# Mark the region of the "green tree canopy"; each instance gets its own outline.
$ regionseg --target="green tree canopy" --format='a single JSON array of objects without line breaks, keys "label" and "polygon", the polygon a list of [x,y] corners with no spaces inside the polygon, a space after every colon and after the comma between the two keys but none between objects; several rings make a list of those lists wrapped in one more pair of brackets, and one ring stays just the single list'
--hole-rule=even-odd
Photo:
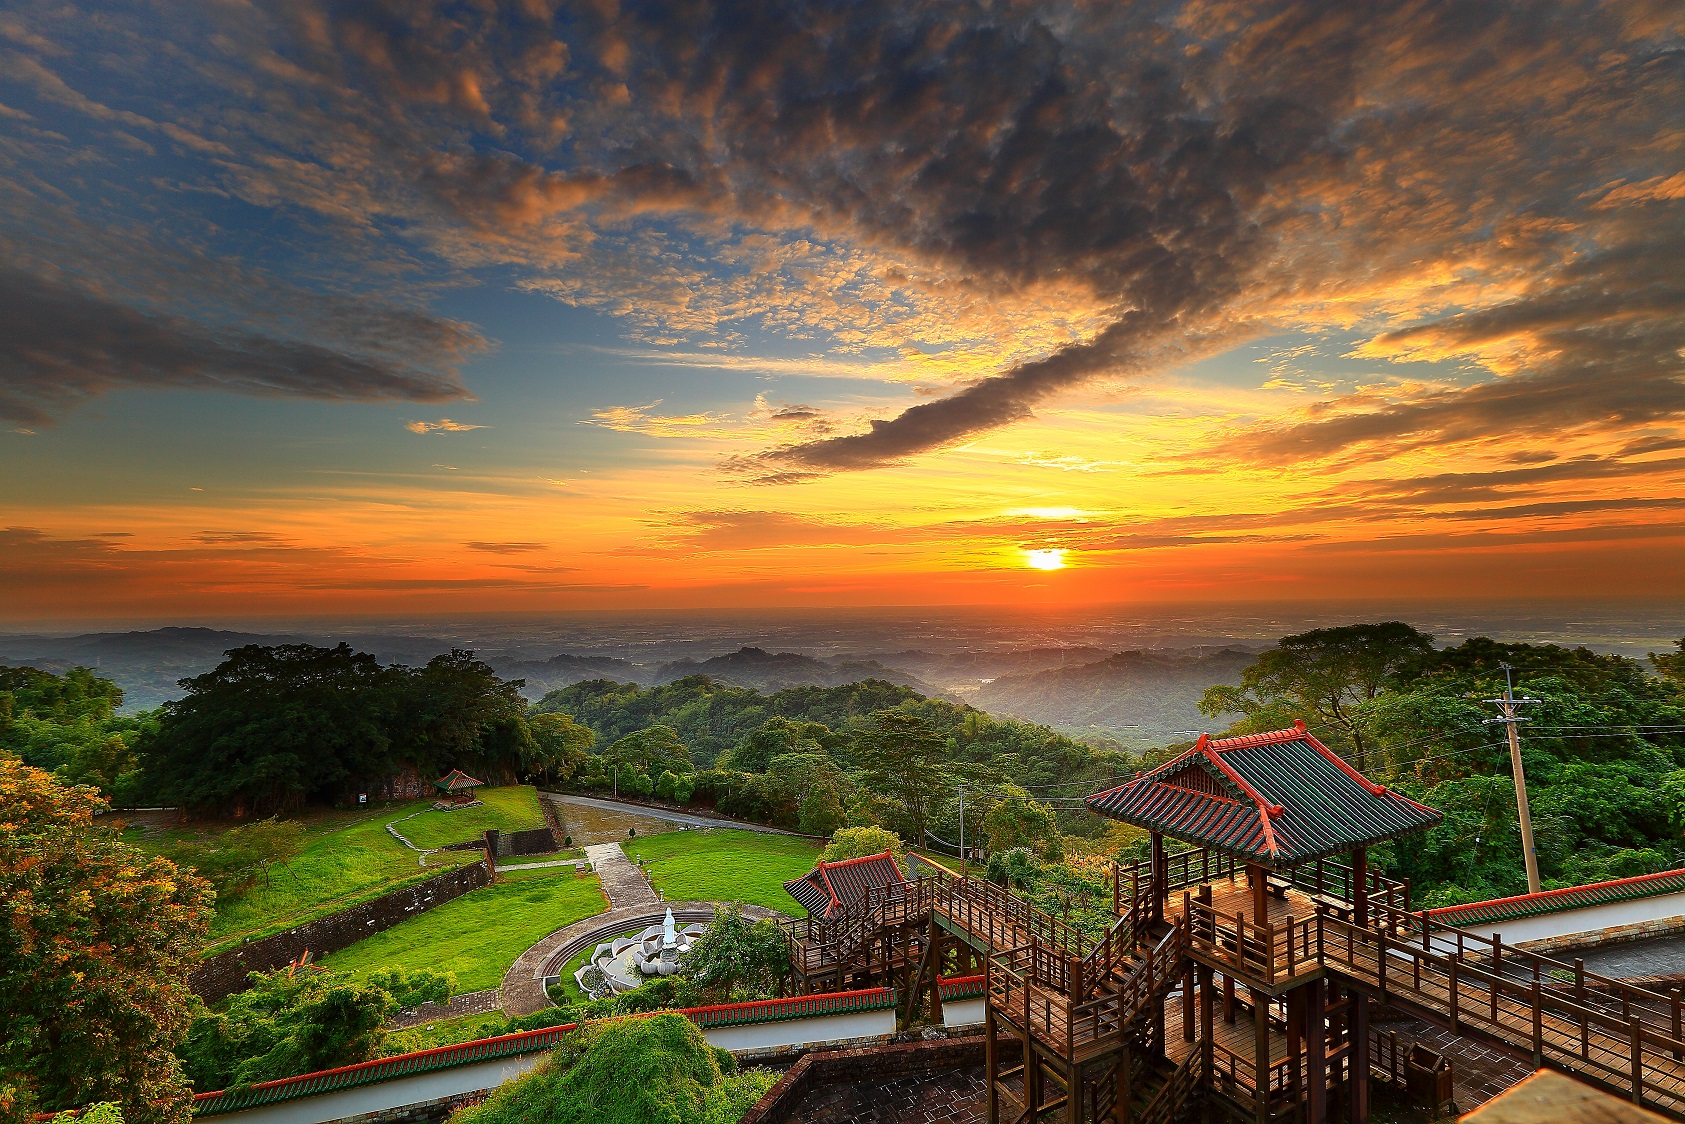
[{"label": "green tree canopy", "polygon": [[1061,851],[1060,837],[1054,812],[1050,805],[1034,799],[1024,790],[1016,786],[1006,786],[997,801],[990,807],[983,820],[984,829],[988,837],[991,851],[1001,851],[1023,847],[1032,848],[1045,858],[1058,858]]},{"label": "green tree canopy", "polygon": [[584,762],[596,739],[594,732],[573,720],[571,716],[560,712],[532,714],[527,720],[531,738],[531,748],[522,761],[528,773],[543,781],[565,780],[573,776]]},{"label": "green tree canopy", "polygon": [[329,801],[354,784],[383,779],[409,768],[431,777],[457,766],[479,775],[515,772],[533,750],[516,681],[503,682],[469,652],[457,651],[432,659],[424,668],[382,667],[374,657],[341,644],[332,648],[298,644],[273,646],[254,645],[233,649],[214,671],[181,682],[187,695],[163,705],[158,729],[140,745],[149,784],[163,797],[193,807],[264,813],[294,809],[310,801]]},{"label": "green tree canopy", "polygon": [[1235,733],[1285,727],[1297,718],[1326,727],[1336,748],[1352,752],[1358,770],[1365,769],[1368,746],[1362,708],[1387,688],[1415,676],[1434,654],[1432,637],[1400,621],[1325,628],[1285,637],[1243,672],[1241,685],[1208,688],[1198,705],[1209,716],[1238,712],[1246,716]]},{"label": "green tree canopy", "polygon": [[770,920],[752,921],[742,915],[742,902],[716,907],[713,920],[706,933],[694,942],[684,961],[684,974],[713,1002],[764,998],[777,993],[780,982],[790,969],[789,948],[781,930]]},{"label": "green tree canopy", "polygon": [[385,1024],[397,1011],[426,1001],[443,1002],[449,998],[451,979],[435,973],[384,972],[361,982],[323,968],[309,967],[251,974],[251,987],[231,997],[222,1010],[206,1010],[192,1022],[181,1054],[196,1089],[207,1091],[287,1077],[361,1062],[380,1056],[387,1036]]},{"label": "green tree canopy", "polygon": [[623,736],[603,751],[604,764],[617,764],[647,776],[656,775],[668,769],[678,772],[691,772],[690,752],[671,727],[660,724]]},{"label": "green tree canopy", "polygon": [[832,835],[831,840],[821,852],[820,859],[826,862],[833,862],[879,854],[890,851],[899,869],[906,870],[905,846],[900,836],[894,832],[882,827],[871,825],[841,828]]},{"label": "green tree canopy", "polygon": [[916,846],[922,845],[930,802],[942,797],[948,778],[943,766],[949,756],[947,742],[923,715],[901,710],[891,710],[872,715],[872,725],[857,738],[855,753],[862,768],[859,779],[864,786],[896,802],[904,812],[906,822],[912,831]]},{"label": "green tree canopy", "polygon": [[831,736],[831,731],[821,723],[775,717],[769,719],[725,754],[719,761],[719,767],[745,772],[768,772],[773,758],[794,753],[821,753],[825,741]]},{"label": "green tree canopy", "polygon": [[150,858],[94,824],[94,814],[105,802],[90,788],[70,788],[4,752],[0,755],[0,917],[0,1118],[27,1121],[34,1111],[67,1109],[106,1099],[120,1104],[129,1124],[186,1124],[192,1095],[173,1050],[187,1030],[193,999],[185,980],[203,945],[213,898],[208,883],[164,858]]}]

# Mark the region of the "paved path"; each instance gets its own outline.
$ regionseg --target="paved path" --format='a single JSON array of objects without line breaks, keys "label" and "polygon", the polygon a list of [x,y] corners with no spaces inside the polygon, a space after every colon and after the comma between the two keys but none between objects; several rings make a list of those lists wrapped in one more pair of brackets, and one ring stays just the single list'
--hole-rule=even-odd
[{"label": "paved path", "polygon": [[764,833],[802,836],[798,833],[764,825],[711,816],[673,811],[641,804],[570,794],[539,792],[540,796],[546,800],[562,804],[571,804],[603,810],[631,813],[694,827],[711,828],[730,828]]},{"label": "paved path", "polygon": [[618,843],[604,843],[584,847],[584,853],[598,877],[612,909],[651,905],[660,900],[642,871],[628,859]]},{"label": "paved path", "polygon": [[1594,948],[1546,954],[1567,962],[1578,956],[1588,971],[1617,978],[1673,976],[1685,973],[1685,938],[1676,935],[1643,940],[1608,944]]},{"label": "paved path", "polygon": [[[660,902],[652,898],[650,902],[611,909],[553,932],[527,949],[507,972],[500,988],[500,1007],[510,1017],[530,1014],[552,1005],[542,982],[547,975],[558,973],[581,951],[626,932],[659,923],[670,906],[681,923],[710,920],[716,903],[701,901],[680,901]],[[756,905],[744,905],[744,916],[757,920],[783,916],[773,911]]]}]

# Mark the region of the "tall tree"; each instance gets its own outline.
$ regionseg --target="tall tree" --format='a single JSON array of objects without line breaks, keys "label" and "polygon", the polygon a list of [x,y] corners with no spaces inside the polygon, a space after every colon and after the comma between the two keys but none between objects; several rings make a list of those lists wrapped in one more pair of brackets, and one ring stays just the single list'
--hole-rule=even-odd
[{"label": "tall tree", "polygon": [[192,1096],[174,1051],[188,1027],[193,999],[185,980],[203,945],[213,898],[208,883],[164,858],[150,858],[95,824],[94,813],[106,804],[92,788],[62,786],[48,774],[0,752],[0,956],[0,1119],[27,1120],[34,1111],[66,1109],[105,1100],[120,1102],[129,1124],[187,1124]]},{"label": "tall tree", "polygon": [[862,785],[898,803],[904,810],[915,839],[914,847],[923,846],[929,802],[940,798],[948,780],[943,766],[948,756],[948,743],[923,715],[896,709],[874,713],[871,725],[856,738],[855,755],[862,768],[860,776]]},{"label": "tall tree", "polygon": [[592,730],[574,721],[571,716],[560,712],[532,714],[527,720],[532,749],[523,759],[523,766],[529,775],[546,782],[571,778],[583,763],[597,737]]},{"label": "tall tree", "polygon": [[1262,729],[1305,717],[1338,731],[1334,740],[1352,751],[1357,769],[1366,769],[1369,745],[1361,712],[1364,704],[1376,698],[1384,689],[1416,674],[1434,654],[1433,637],[1399,621],[1318,629],[1282,638],[1275,647],[1263,653],[1243,672],[1241,685],[1208,688],[1198,705],[1207,716],[1238,712],[1247,716],[1242,727]]}]

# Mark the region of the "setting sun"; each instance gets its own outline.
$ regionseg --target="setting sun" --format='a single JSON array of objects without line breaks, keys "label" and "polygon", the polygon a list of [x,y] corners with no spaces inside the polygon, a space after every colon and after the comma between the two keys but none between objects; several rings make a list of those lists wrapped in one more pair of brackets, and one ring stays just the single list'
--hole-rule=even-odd
[{"label": "setting sun", "polygon": [[1048,571],[1060,569],[1065,566],[1064,549],[1034,549],[1025,552],[1028,566],[1040,570]]}]

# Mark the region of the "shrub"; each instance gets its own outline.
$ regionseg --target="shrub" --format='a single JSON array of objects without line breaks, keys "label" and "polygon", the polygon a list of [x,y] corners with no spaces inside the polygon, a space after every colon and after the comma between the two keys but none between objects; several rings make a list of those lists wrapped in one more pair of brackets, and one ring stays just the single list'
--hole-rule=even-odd
[{"label": "shrub", "polygon": [[822,851],[821,860],[830,862],[882,853],[885,849],[891,852],[897,864],[902,870],[906,869],[905,848],[899,835],[882,827],[872,826],[840,828],[831,836],[831,841]]},{"label": "shrub", "polygon": [[699,1029],[686,1017],[674,1014],[658,1014],[650,1017],[594,1024],[566,1037],[545,1062],[531,1072],[499,1087],[486,1101],[453,1114],[450,1124],[524,1124],[538,1119],[550,1124],[727,1124],[738,1119],[773,1082],[766,1071],[737,1074],[730,1053],[710,1049]]}]

